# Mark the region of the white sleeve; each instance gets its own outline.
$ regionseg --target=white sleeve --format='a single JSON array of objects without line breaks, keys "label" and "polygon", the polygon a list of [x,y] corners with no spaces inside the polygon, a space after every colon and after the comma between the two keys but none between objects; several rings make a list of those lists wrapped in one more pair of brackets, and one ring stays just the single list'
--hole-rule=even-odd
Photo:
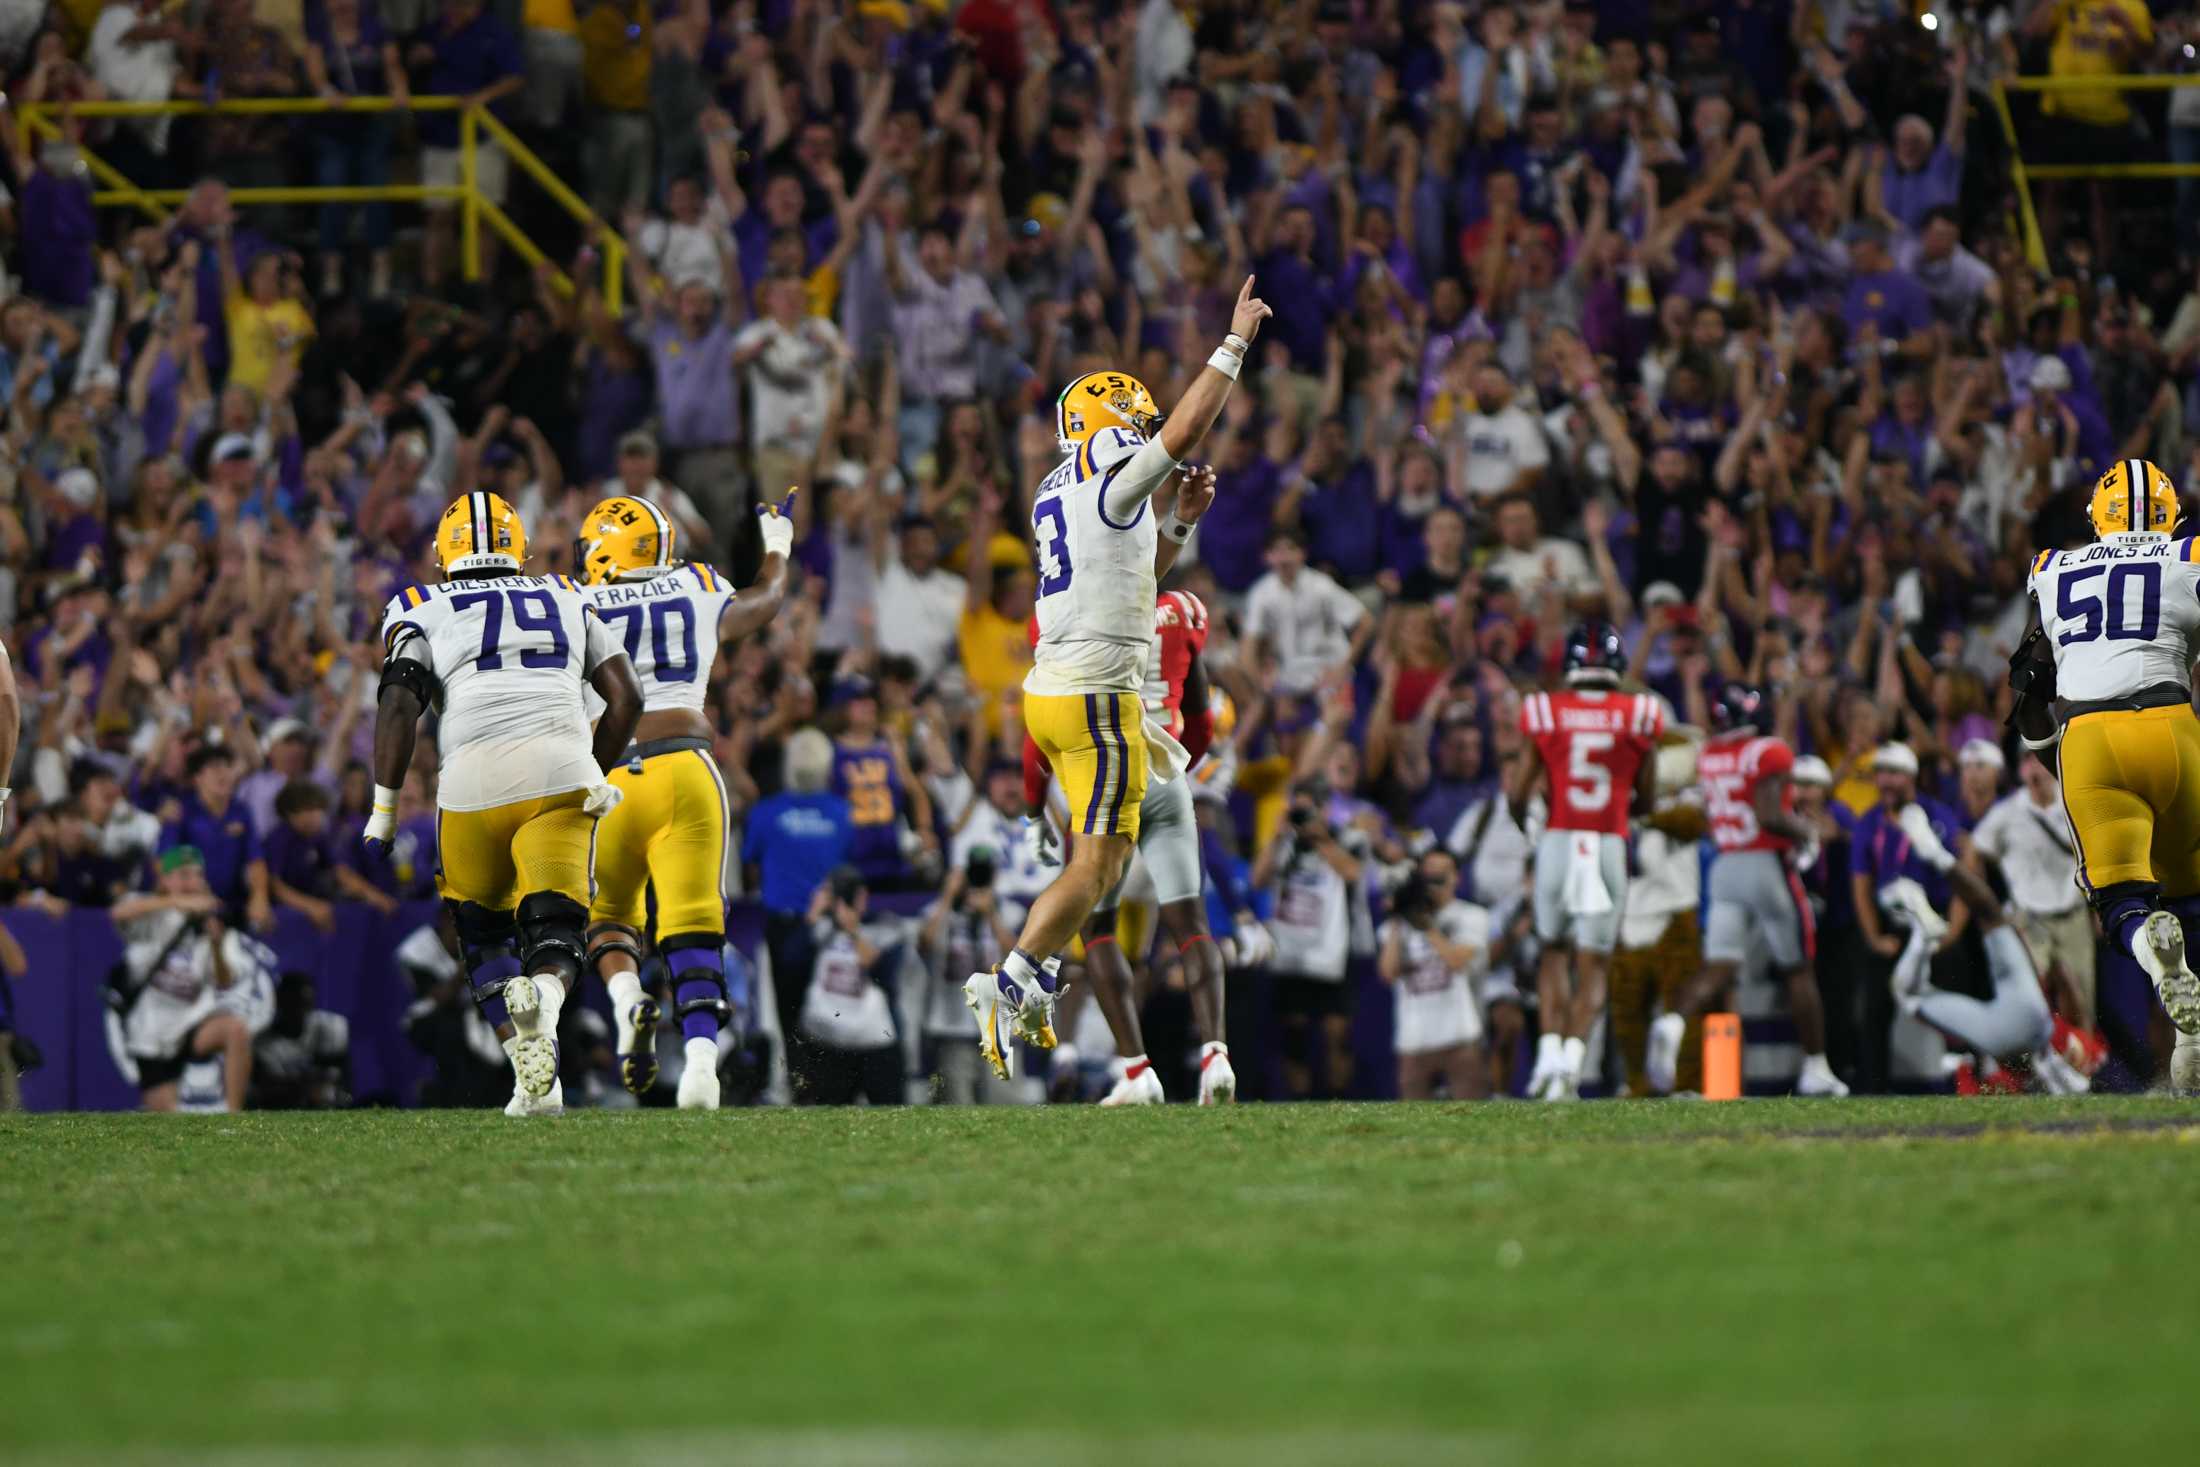
[{"label": "white sleeve", "polygon": [[585,643],[583,651],[583,673],[586,678],[611,659],[626,657],[625,647],[620,637],[592,607],[583,605],[583,623],[585,634]]},{"label": "white sleeve", "polygon": [[1549,463],[1549,449],[1543,433],[1532,418],[1524,412],[1517,420],[1515,465],[1516,469],[1543,468]]},{"label": "white sleeve", "polygon": [[1366,605],[1342,585],[1332,580],[1330,584],[1330,593],[1342,624],[1347,628],[1354,628],[1369,615]]},{"label": "white sleeve", "polygon": [[1147,441],[1127,458],[1119,460],[1103,474],[1101,506],[1104,518],[1114,528],[1127,528],[1139,510],[1177,466],[1157,437]]},{"label": "white sleeve", "polygon": [[2006,807],[1998,804],[1987,812],[1973,832],[1972,839],[1975,848],[1997,860],[2001,860],[2006,848]]}]

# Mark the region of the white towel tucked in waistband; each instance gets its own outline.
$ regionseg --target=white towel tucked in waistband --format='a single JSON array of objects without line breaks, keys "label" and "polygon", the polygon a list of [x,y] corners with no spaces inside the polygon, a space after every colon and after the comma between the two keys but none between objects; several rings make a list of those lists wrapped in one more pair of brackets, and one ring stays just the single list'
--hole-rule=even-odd
[{"label": "white towel tucked in waistband", "polygon": [[1613,910],[1612,896],[1606,887],[1601,869],[1601,848],[1603,837],[1595,832],[1569,832],[1564,898],[1567,913],[1576,916],[1600,916]]}]

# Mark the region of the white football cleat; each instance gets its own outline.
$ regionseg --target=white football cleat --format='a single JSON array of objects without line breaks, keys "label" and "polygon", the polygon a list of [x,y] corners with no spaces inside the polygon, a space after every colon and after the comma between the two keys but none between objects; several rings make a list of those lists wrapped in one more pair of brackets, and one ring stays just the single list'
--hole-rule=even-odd
[{"label": "white football cleat", "polygon": [[1166,1097],[1163,1087],[1151,1063],[1142,1059],[1133,1070],[1118,1059],[1110,1062],[1110,1069],[1117,1074],[1115,1086],[1098,1102],[1102,1106],[1164,1105]]},{"label": "white football cleat", "polygon": [[512,1118],[556,1117],[564,1113],[562,1082],[554,1082],[548,1093],[539,1098],[527,1095],[524,1091],[516,1088],[504,1111],[506,1116]]},{"label": "white football cleat", "polygon": [[1833,1071],[1823,1055],[1812,1055],[1805,1057],[1796,1082],[1795,1093],[1801,1097],[1846,1098],[1850,1093],[1849,1088]]},{"label": "white football cleat", "polygon": [[1913,802],[1903,807],[1897,818],[1898,829],[1909,839],[1916,854],[1930,867],[1942,871],[1953,865],[1955,858],[1933,829],[1930,818],[1920,805]]},{"label": "white football cleat", "polygon": [[1015,1053],[1011,1040],[1010,1026],[1014,1007],[1002,992],[998,972],[973,973],[964,985],[965,1000],[976,1018],[980,1033],[981,1055],[997,1077],[1003,1080],[1014,1079]]},{"label": "white football cleat", "polygon": [[2175,915],[2163,910],[2150,913],[2131,939],[2134,955],[2153,983],[2158,996],[2172,1023],[2185,1034],[2200,1034],[2200,981],[2186,963],[2184,930]]},{"label": "white football cleat", "polygon": [[714,1066],[691,1063],[683,1071],[677,1090],[677,1105],[679,1109],[713,1111],[720,1108],[721,1084],[719,1076]]},{"label": "white football cleat", "polygon": [[1203,1046],[1200,1068],[1198,1104],[1205,1106],[1235,1102],[1237,1083],[1225,1043],[1211,1042]]},{"label": "white football cleat", "polygon": [[505,1005],[518,1036],[510,1053],[518,1088],[534,1099],[546,1096],[558,1080],[555,1034],[545,1034],[543,1007],[536,981],[526,973],[509,978],[503,991]]},{"label": "white football cleat", "polygon": [[660,1007],[655,999],[646,997],[615,1012],[616,1050],[623,1087],[630,1093],[639,1096],[646,1094],[656,1083],[659,1068],[656,1050],[656,1035],[661,1016]]},{"label": "white football cleat", "polygon": [[2170,1058],[2169,1083],[2172,1093],[2181,1096],[2200,1096],[2200,1038],[2180,1033]]},{"label": "white football cleat", "polygon": [[1679,1013],[1664,1013],[1653,1022],[1647,1041],[1645,1060],[1646,1077],[1652,1090],[1661,1094],[1671,1094],[1675,1085],[1679,1057],[1686,1032],[1686,1018]]},{"label": "white football cleat", "polygon": [[[2031,1057],[2033,1070],[2043,1089],[2050,1095],[2068,1095],[2089,1093],[2091,1081],[2059,1054],[2052,1045],[2045,1045],[2034,1051]],[[2200,1051],[2196,1051],[2196,1058],[2200,1058]]]}]

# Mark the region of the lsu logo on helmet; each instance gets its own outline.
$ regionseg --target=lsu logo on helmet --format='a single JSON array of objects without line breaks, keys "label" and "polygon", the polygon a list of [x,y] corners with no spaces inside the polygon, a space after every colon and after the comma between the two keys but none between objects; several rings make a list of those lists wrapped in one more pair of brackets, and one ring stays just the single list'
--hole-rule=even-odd
[{"label": "lsu logo on helmet", "polygon": [[525,532],[518,515],[506,501],[494,493],[477,490],[452,501],[438,523],[435,545],[438,563],[445,578],[481,571],[521,571],[527,556]]},{"label": "lsu logo on helmet", "polygon": [[640,496],[615,496],[599,502],[584,517],[575,542],[575,558],[586,584],[653,578],[674,566],[676,534],[671,520],[653,502]]},{"label": "lsu logo on helmet", "polygon": [[1064,454],[1076,453],[1082,444],[1104,428],[1121,427],[1150,438],[1164,418],[1146,386],[1136,378],[1117,372],[1094,372],[1074,380],[1064,388],[1057,401],[1058,446]]},{"label": "lsu logo on helmet", "polygon": [[2097,536],[2134,532],[2170,533],[2179,519],[2179,499],[2173,482],[2164,471],[2147,460],[2127,459],[2116,462],[2096,483],[2088,505],[2088,516]]}]

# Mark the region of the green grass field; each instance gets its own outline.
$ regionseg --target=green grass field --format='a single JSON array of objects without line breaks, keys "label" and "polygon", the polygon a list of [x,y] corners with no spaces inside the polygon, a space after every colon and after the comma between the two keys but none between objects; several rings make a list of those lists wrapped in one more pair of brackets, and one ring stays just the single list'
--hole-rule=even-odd
[{"label": "green grass field", "polygon": [[2200,1103],[2096,1099],[1633,1105],[837,1111],[590,1115],[525,1126],[490,1115],[0,1118],[0,1459],[9,1462],[1109,1462],[2094,1462],[2171,1449],[2200,1422],[2194,1327],[2200,1316]]}]

